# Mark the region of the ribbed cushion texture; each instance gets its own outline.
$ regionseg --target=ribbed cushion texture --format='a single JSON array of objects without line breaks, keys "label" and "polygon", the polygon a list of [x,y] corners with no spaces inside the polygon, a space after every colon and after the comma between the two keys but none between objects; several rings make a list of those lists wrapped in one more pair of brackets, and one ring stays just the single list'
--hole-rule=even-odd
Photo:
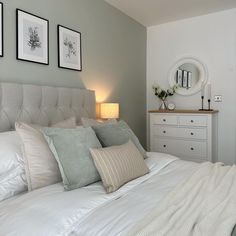
[{"label": "ribbed cushion texture", "polygon": [[89,127],[90,128],[79,128],[71,130],[67,129],[45,128],[42,130],[48,143],[50,148],[54,155],[59,165],[60,170],[62,177],[65,190],[70,190],[82,187],[90,184],[100,180],[99,174],[95,167],[93,160],[89,151],[89,148],[100,148],[101,145],[95,134],[93,130]]},{"label": "ribbed cushion texture", "polygon": [[[48,146],[47,142],[44,137],[43,133],[39,130],[40,126],[30,125],[26,124],[22,122],[16,122],[15,125],[16,130],[21,138],[23,145],[23,154],[24,164],[28,186],[28,190],[30,191],[60,182],[61,181],[61,177],[57,162],[55,159],[53,154]],[[69,118],[68,120],[62,121],[58,124],[59,127],[70,128],[76,128],[75,118]],[[57,124],[53,125],[56,126]]]},{"label": "ribbed cushion texture", "polygon": [[130,139],[127,143],[119,146],[114,146],[105,148],[95,149],[90,149],[91,154],[93,158],[94,162],[101,177],[104,186],[108,194],[109,193],[114,192],[126,183],[134,179],[147,174],[149,170],[141,154],[137,148]]},{"label": "ribbed cushion texture", "polygon": [[103,147],[107,147],[121,145],[126,143],[130,140],[134,143],[141,153],[144,158],[146,158],[146,152],[140,143],[138,139],[127,123],[121,120],[116,124],[110,124],[104,125],[92,126],[99,140]]}]

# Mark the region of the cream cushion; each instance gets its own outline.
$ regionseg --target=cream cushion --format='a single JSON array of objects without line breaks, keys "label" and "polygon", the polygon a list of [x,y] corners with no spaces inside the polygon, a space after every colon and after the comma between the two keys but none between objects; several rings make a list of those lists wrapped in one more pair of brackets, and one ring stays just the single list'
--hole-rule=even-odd
[{"label": "cream cushion", "polygon": [[[16,122],[15,125],[16,130],[21,138],[23,143],[23,156],[24,164],[28,186],[28,190],[31,191],[35,189],[41,188],[49,185],[57,183],[61,181],[61,177],[58,165],[55,159],[53,154],[50,149],[47,142],[44,137],[43,133],[37,128],[31,126],[22,122]],[[76,126],[75,119],[69,119],[64,122],[60,122],[59,125],[60,128],[75,128]],[[54,127],[57,125],[55,123]]]},{"label": "cream cushion", "polygon": [[123,185],[128,182],[143,175],[148,174],[149,170],[141,154],[137,148],[130,139],[127,143],[119,146],[115,146],[97,149],[90,149],[91,154],[93,158],[95,165],[101,177],[104,186],[107,192],[110,193],[115,191]]}]

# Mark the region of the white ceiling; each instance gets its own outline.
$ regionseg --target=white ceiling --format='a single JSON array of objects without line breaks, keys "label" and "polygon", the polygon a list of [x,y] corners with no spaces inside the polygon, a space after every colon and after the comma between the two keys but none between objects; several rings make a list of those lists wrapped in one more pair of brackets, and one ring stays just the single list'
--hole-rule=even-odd
[{"label": "white ceiling", "polygon": [[129,16],[145,26],[150,26],[168,22],[201,15],[207,14],[232,8],[236,8],[236,0],[104,0],[120,10]]}]

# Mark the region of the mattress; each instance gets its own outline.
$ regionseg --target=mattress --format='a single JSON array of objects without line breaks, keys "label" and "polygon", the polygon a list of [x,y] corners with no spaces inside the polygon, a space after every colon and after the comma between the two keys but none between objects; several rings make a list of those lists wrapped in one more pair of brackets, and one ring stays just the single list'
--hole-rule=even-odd
[{"label": "mattress", "polygon": [[148,153],[149,158],[145,160],[150,169],[150,173],[126,184],[117,191],[107,195],[100,181],[89,186],[71,191],[64,191],[61,183],[53,185],[9,199],[0,203],[0,235],[12,235],[23,236],[32,235],[36,236],[47,235],[66,235],[101,236],[108,235],[110,236],[125,235],[130,229],[150,212],[154,206],[158,206],[163,198],[179,184],[184,181],[195,171],[199,164],[196,163],[183,161],[173,156],[159,153]]}]

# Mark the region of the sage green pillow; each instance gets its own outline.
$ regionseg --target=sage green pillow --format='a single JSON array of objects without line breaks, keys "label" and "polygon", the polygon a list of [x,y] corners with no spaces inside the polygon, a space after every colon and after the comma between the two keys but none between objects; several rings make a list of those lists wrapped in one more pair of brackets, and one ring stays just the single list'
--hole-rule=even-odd
[{"label": "sage green pillow", "polygon": [[94,132],[91,128],[64,129],[56,128],[43,128],[42,130],[52,152],[57,160],[62,177],[65,190],[70,190],[82,187],[98,181],[100,180],[100,177],[95,166],[89,150],[91,148],[100,148],[101,145]]},{"label": "sage green pillow", "polygon": [[116,124],[109,124],[96,126],[92,126],[92,127],[96,134],[99,140],[103,147],[118,146],[126,143],[130,140],[133,142],[140,152],[145,159],[146,157],[146,152],[140,143],[137,137],[136,136],[127,124],[127,123],[121,120]]}]

